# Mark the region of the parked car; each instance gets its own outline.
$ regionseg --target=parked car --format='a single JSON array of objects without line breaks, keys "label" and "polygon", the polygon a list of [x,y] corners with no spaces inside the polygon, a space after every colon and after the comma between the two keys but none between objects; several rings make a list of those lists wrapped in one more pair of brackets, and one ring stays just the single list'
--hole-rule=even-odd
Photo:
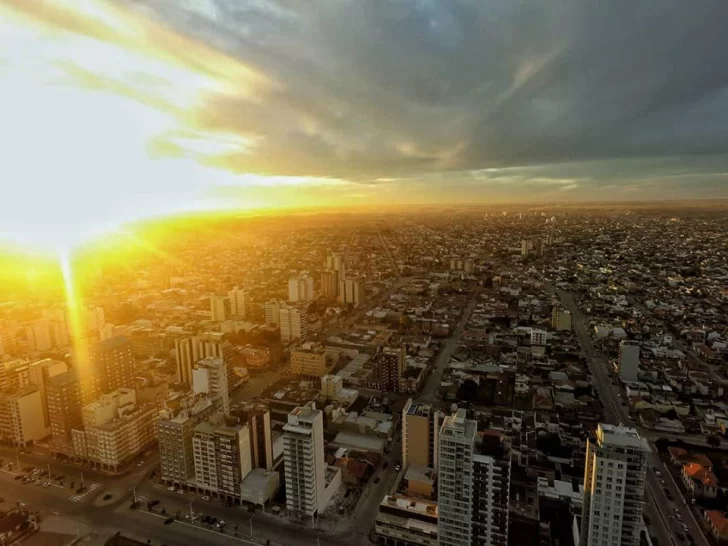
[{"label": "parked car", "polygon": [[200,498],[204,501],[209,501],[210,499],[210,497],[206,495],[205,495]]},{"label": "parked car", "polygon": [[171,492],[175,491],[176,488],[174,486],[170,486],[166,489],[169,491],[173,491]]}]

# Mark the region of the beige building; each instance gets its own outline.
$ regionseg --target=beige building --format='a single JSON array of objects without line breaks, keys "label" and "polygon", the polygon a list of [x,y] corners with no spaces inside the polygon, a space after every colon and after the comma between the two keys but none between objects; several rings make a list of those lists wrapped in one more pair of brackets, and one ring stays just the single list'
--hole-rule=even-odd
[{"label": "beige building", "polygon": [[552,311],[552,329],[559,331],[568,331],[572,329],[572,316],[570,311],[558,307],[554,307]]},{"label": "beige building", "polygon": [[28,385],[13,393],[0,395],[0,439],[18,446],[25,446],[31,443],[42,439],[49,435],[49,430],[44,424],[43,400],[39,389],[33,385]]},{"label": "beige building", "polygon": [[232,310],[231,301],[229,296],[222,296],[214,294],[210,296],[210,313],[212,321],[221,322],[229,319],[233,315]]},{"label": "beige building", "polygon": [[167,402],[167,408],[159,413],[158,426],[158,434],[160,458],[161,479],[167,483],[178,485],[185,485],[194,480],[195,475],[193,441],[194,430],[197,425],[219,409],[219,401],[204,395],[199,395],[195,397],[191,396],[171,400]]},{"label": "beige building", "polygon": [[402,410],[402,460],[404,465],[409,465],[433,468],[437,468],[438,462],[438,436],[444,415],[428,404],[418,404],[409,399]]},{"label": "beige building", "polygon": [[382,500],[375,523],[376,544],[383,546],[397,545],[416,546],[438,546],[438,507],[436,503],[412,498],[388,495]]},{"label": "beige building", "polygon": [[82,414],[84,429],[73,429],[72,434],[73,455],[77,458],[97,465],[102,468],[116,471],[152,444],[156,437],[156,420],[157,410],[153,404],[136,405],[136,395],[134,390],[122,388],[102,396],[96,401],[84,407]]},{"label": "beige building", "polygon": [[279,307],[279,321],[281,340],[284,344],[296,340],[304,341],[307,336],[307,329],[308,325],[307,318],[307,313],[305,309],[287,305],[282,303]]},{"label": "beige building", "polygon": [[81,429],[83,425],[82,416],[82,401],[80,384],[74,372],[68,371],[49,379],[46,388],[46,401],[50,424],[53,449],[57,452],[70,453],[72,449],[72,429]]},{"label": "beige building", "polygon": [[250,432],[248,426],[232,422],[227,422],[224,414],[218,413],[195,426],[193,438],[194,465],[195,471],[195,485],[197,489],[231,500],[241,500],[242,482],[252,469],[252,456],[250,441]]},{"label": "beige building", "polygon": [[327,374],[329,370],[328,362],[325,350],[323,346],[309,343],[291,350],[291,373],[299,376],[320,378]]},{"label": "beige building", "polygon": [[338,278],[338,272],[331,270],[322,271],[320,278],[321,286],[321,295],[328,300],[335,300],[338,295],[338,287],[339,283]]},{"label": "beige building", "polygon": [[192,389],[195,394],[207,394],[220,399],[224,413],[228,413],[230,408],[229,397],[227,368],[222,358],[208,357],[198,361],[192,371]]}]

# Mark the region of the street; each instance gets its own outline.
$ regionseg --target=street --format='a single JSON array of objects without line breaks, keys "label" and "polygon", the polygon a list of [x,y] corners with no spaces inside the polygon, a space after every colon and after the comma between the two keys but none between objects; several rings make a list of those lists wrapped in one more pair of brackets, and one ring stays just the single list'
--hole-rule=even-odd
[{"label": "street", "polygon": [[[680,521],[686,524],[697,545],[710,546],[690,507],[684,503],[682,493],[659,457],[652,438],[645,434],[651,442],[652,450],[648,460],[651,466],[647,471],[646,509],[651,520],[650,533],[657,537],[661,544],[672,544],[676,546],[682,544],[677,538],[678,532],[682,533]],[[608,375],[608,363],[605,357],[595,352],[588,329],[588,323],[569,292],[557,289],[557,294],[566,308],[572,313],[574,329],[582,349],[585,353],[594,382],[599,392],[599,396],[604,406],[606,422],[613,424],[623,424],[629,426],[635,426],[630,417],[627,408],[621,399],[621,394],[618,387],[614,385]],[[663,487],[654,471],[660,471],[666,481]],[[673,501],[668,498],[666,491],[670,491]]]}]

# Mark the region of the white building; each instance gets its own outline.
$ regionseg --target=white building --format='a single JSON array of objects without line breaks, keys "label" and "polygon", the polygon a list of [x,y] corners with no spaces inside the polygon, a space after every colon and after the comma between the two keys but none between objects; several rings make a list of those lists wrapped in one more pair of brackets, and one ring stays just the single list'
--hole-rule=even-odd
[{"label": "white building", "polygon": [[364,297],[363,289],[360,282],[356,279],[349,278],[344,280],[344,290],[343,299],[344,303],[357,306],[363,303]]},{"label": "white building", "polygon": [[439,437],[438,479],[438,502],[439,510],[438,531],[439,545],[444,546],[471,546],[472,542],[473,459],[473,455],[477,430],[477,421],[466,419],[466,411],[461,409],[455,414],[444,418]]},{"label": "white building", "polygon": [[640,534],[649,448],[647,441],[639,436],[636,429],[605,424],[599,424],[595,438],[590,438],[587,443],[580,544],[584,546],[637,546],[640,542]]},{"label": "white building", "polygon": [[547,343],[547,335],[546,331],[534,328],[532,328],[530,338],[532,346],[545,346]]},{"label": "white building", "polygon": [[53,346],[51,334],[51,322],[47,319],[38,319],[30,323],[26,328],[26,337],[28,344],[28,350],[32,352],[42,352],[50,350]]},{"label": "white building", "polygon": [[279,325],[280,319],[280,303],[276,301],[265,302],[264,307],[266,324],[273,325]]},{"label": "white building", "polygon": [[289,301],[294,302],[302,302],[309,301],[314,299],[314,285],[313,278],[304,273],[300,275],[291,277],[288,282]]},{"label": "white building", "polygon": [[282,343],[288,343],[294,340],[299,340],[304,341],[307,336],[307,315],[306,310],[284,304],[281,304],[279,310],[279,320],[281,339]]},{"label": "white building", "polygon": [[326,470],[323,431],[323,413],[315,408],[315,404],[310,402],[306,406],[294,408],[288,415],[288,421],[284,428],[284,458],[287,507],[289,515],[293,518],[314,517],[325,508],[326,488],[325,476]]},{"label": "white building", "polygon": [[207,357],[198,361],[192,371],[192,389],[195,395],[202,393],[208,394],[213,397],[218,396],[220,397],[223,412],[227,414],[230,406],[229,397],[227,369],[223,358]]},{"label": "white building", "polygon": [[625,382],[635,382],[638,378],[640,355],[640,347],[639,342],[623,340],[620,344],[619,355],[619,361],[620,379]]},{"label": "white building", "polygon": [[246,289],[235,286],[228,292],[228,296],[230,303],[231,314],[244,319],[247,315],[250,304],[249,297],[249,293]]}]

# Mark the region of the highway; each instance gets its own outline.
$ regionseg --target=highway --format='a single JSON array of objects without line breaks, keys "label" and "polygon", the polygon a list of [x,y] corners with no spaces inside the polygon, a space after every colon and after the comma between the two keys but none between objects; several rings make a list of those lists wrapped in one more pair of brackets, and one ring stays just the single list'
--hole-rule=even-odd
[{"label": "highway", "polygon": [[[683,533],[680,527],[681,522],[686,524],[697,546],[710,546],[691,510],[685,503],[681,492],[657,453],[656,449],[652,443],[652,451],[648,459],[651,466],[647,473],[646,510],[651,521],[650,534],[658,538],[660,545],[671,544],[677,546],[688,543],[677,538],[678,533]],[[556,292],[564,305],[572,314],[572,323],[583,352],[586,356],[594,383],[598,390],[600,399],[604,405],[605,419],[608,423],[635,426],[623,401],[618,387],[612,383],[608,373],[608,363],[606,357],[595,352],[588,328],[588,322],[581,312],[570,293],[557,289]],[[663,478],[658,478],[654,470],[661,472]],[[667,490],[674,500],[668,499]]]}]

